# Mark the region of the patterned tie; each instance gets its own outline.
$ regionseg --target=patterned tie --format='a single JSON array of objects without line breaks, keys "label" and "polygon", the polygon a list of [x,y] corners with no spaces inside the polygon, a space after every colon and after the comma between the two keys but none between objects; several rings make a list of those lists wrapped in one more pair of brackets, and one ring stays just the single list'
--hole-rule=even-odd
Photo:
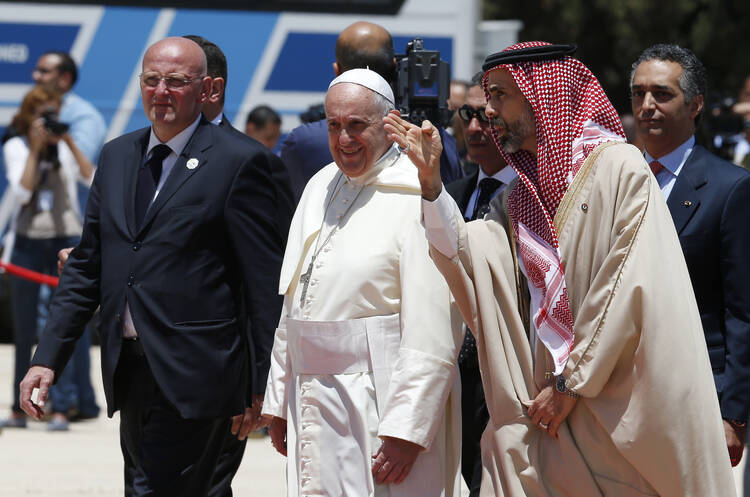
[{"label": "patterned tie", "polygon": [[665,167],[657,160],[652,160],[649,165],[654,176],[655,176]]},{"label": "patterned tie", "polygon": [[[486,177],[481,180],[478,186],[479,192],[473,214],[472,219],[482,219],[490,210],[489,204],[495,192],[502,186],[502,182],[494,178]],[[476,364],[478,359],[475,339],[471,331],[467,328],[464,340],[459,354],[458,363],[466,368],[471,364]]]},{"label": "patterned tie", "polygon": [[144,217],[149,205],[153,199],[162,171],[162,164],[164,159],[171,153],[171,149],[166,145],[161,144],[154,147],[152,150],[151,158],[147,161],[139,168],[136,189],[135,204],[136,226],[139,230]]},{"label": "patterned tie", "polygon": [[486,177],[479,182],[478,188],[479,192],[472,217],[471,219],[481,219],[490,211],[489,204],[495,191],[502,185],[502,182],[494,178]]}]

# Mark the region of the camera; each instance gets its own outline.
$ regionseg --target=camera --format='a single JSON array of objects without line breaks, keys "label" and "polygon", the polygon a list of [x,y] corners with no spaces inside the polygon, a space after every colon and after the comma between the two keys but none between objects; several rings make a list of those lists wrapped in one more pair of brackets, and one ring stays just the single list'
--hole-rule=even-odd
[{"label": "camera", "polygon": [[42,119],[43,119],[45,128],[52,134],[56,136],[60,136],[66,133],[69,129],[69,125],[65,123],[58,121],[57,117],[54,111],[49,110],[42,113]]},{"label": "camera", "polygon": [[324,104],[313,104],[315,105],[310,105],[306,111],[301,113],[299,116],[302,123],[311,123],[325,118],[325,111]]},{"label": "camera", "polygon": [[453,113],[447,106],[450,87],[450,64],[440,59],[440,51],[432,50],[425,50],[422,38],[415,38],[407,44],[406,54],[396,54],[397,66],[396,89],[396,105],[403,118],[420,127],[423,120],[428,119],[435,125],[444,127],[449,125]]}]

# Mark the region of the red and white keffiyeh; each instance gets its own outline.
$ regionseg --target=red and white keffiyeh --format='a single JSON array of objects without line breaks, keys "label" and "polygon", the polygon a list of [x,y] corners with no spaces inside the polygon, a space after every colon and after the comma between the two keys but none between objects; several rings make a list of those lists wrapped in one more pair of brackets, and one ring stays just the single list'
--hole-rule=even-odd
[{"label": "red and white keffiyeh", "polygon": [[[562,199],[577,172],[590,152],[601,143],[609,141],[626,141],[618,115],[595,77],[585,65],[576,59],[566,56],[560,58],[498,65],[489,69],[484,75],[483,84],[487,96],[488,73],[500,69],[508,70],[534,111],[536,122],[537,156],[522,150],[510,155],[503,151],[494,128],[492,132],[501,153],[518,174],[520,181],[508,198],[508,208],[517,236],[521,264],[528,280],[532,296],[532,309],[536,309],[533,320],[539,338],[554,357],[556,375],[562,372],[567,361],[574,339],[573,318],[569,303],[563,268],[558,249],[558,240],[553,220]],[[531,47],[550,45],[545,42],[525,42],[508,47],[505,52]]]}]

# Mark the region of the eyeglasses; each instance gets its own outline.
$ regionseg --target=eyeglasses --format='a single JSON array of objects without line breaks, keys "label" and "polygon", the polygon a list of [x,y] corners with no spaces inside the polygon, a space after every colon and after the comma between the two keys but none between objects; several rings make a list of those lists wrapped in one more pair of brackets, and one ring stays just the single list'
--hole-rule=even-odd
[{"label": "eyeglasses", "polygon": [[489,121],[487,117],[483,108],[475,109],[467,105],[464,105],[458,109],[457,113],[461,119],[468,123],[475,117],[481,122],[487,123]]},{"label": "eyeglasses", "polygon": [[47,74],[52,72],[56,70],[57,69],[52,68],[36,67],[32,70],[32,74],[37,73],[43,74]]},{"label": "eyeglasses", "polygon": [[138,76],[143,85],[150,88],[156,88],[163,79],[167,88],[172,90],[181,89],[196,81],[202,80],[205,76],[201,76],[196,78],[189,78],[185,76],[177,74],[172,74],[164,76],[156,73],[143,73]]}]

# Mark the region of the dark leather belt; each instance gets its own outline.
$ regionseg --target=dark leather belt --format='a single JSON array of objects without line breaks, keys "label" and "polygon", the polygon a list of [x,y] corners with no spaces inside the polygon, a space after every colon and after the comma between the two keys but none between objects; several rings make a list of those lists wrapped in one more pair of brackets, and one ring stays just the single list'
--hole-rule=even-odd
[{"label": "dark leather belt", "polygon": [[130,356],[141,357],[145,356],[145,353],[141,343],[138,339],[123,339],[122,344],[121,350],[121,354]]}]

